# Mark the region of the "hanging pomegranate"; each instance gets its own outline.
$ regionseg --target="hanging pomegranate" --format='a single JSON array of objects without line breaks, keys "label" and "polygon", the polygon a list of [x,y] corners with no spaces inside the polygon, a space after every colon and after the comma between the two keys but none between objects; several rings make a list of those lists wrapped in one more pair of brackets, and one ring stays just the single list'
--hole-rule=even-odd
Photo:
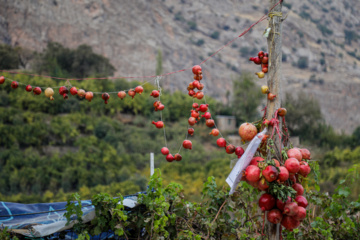
[{"label": "hanging pomegranate", "polygon": [[11,84],[11,87],[14,89],[18,88],[18,82],[17,81],[13,81]]},{"label": "hanging pomegranate", "polygon": [[169,153],[169,149],[167,147],[163,147],[161,150],[161,153],[164,155],[168,155]]},{"label": "hanging pomegranate", "polygon": [[44,93],[46,97],[50,98],[50,100],[54,100],[53,96],[54,94],[54,90],[51,88],[46,88],[45,91],[45,93]]},{"label": "hanging pomegranate", "polygon": [[212,129],[212,130],[209,134],[209,135],[218,136],[219,134],[219,130],[216,128]]},{"label": "hanging pomegranate", "polygon": [[192,106],[192,108],[196,109],[199,108],[199,104],[197,103],[193,103]]},{"label": "hanging pomegranate", "polygon": [[169,162],[171,162],[175,160],[172,154],[169,154],[166,156],[166,160]]},{"label": "hanging pomegranate", "polygon": [[195,118],[194,117],[190,117],[188,120],[189,125],[191,126],[195,125],[196,121],[197,122]]},{"label": "hanging pomegranate", "polygon": [[135,88],[135,92],[141,95],[144,90],[142,86],[138,86]]},{"label": "hanging pomegranate", "polygon": [[77,93],[78,92],[76,87],[72,87],[70,90],[71,95],[76,95]]},{"label": "hanging pomegranate", "polygon": [[194,67],[193,65],[192,71],[193,73],[197,75],[197,74],[201,74],[202,73],[202,69],[201,66],[197,65],[195,65]]},{"label": "hanging pomegranate", "polygon": [[89,92],[86,92],[85,97],[90,103],[93,98],[93,94],[90,90]]},{"label": "hanging pomegranate", "polygon": [[0,84],[3,84],[5,80],[5,77],[4,76],[0,76]]},{"label": "hanging pomegranate", "polygon": [[150,95],[151,96],[155,98],[159,97],[160,93],[158,90],[153,90]]},{"label": "hanging pomegranate", "polygon": [[181,161],[182,160],[182,156],[178,153],[176,153],[174,157],[175,160],[177,161]]},{"label": "hanging pomegranate", "polygon": [[132,97],[133,99],[136,94],[136,92],[132,89],[131,88],[128,92],[128,95]]},{"label": "hanging pomegranate", "polygon": [[159,129],[164,127],[164,125],[163,121],[157,121],[159,122],[152,121],[152,125],[153,124],[157,127],[155,128],[159,128]]},{"label": "hanging pomegranate", "polygon": [[215,125],[215,123],[213,119],[207,119],[206,121],[206,125],[211,128],[212,127],[216,126]]},{"label": "hanging pomegranate", "polygon": [[210,119],[211,117],[211,113],[209,112],[205,112],[201,117],[205,118],[206,119]]},{"label": "hanging pomegranate", "polygon": [[201,104],[198,109],[198,111],[202,112],[206,112],[208,109],[208,104]]},{"label": "hanging pomegranate", "polygon": [[103,93],[102,96],[102,98],[105,102],[106,105],[108,102],[109,97],[110,99],[110,95],[107,93]]},{"label": "hanging pomegranate", "polygon": [[235,146],[231,144],[229,144],[226,148],[226,152],[229,154],[231,154],[235,152]]},{"label": "hanging pomegranate", "polygon": [[118,96],[121,100],[126,97],[126,92],[124,91],[119,91],[117,94]]},{"label": "hanging pomegranate", "polygon": [[32,86],[31,85],[27,85],[25,89],[27,92],[31,92],[32,90]]},{"label": "hanging pomegranate", "polygon": [[40,87],[36,87],[33,89],[34,95],[40,95],[42,91]]},{"label": "hanging pomegranate", "polygon": [[192,147],[192,142],[189,140],[184,140],[183,143],[183,147],[186,149],[190,149],[191,151]]},{"label": "hanging pomegranate", "polygon": [[86,94],[85,90],[81,89],[80,88],[77,92],[77,95],[81,98],[85,97],[85,93]]},{"label": "hanging pomegranate", "polygon": [[224,138],[220,138],[218,139],[217,140],[217,145],[220,147],[226,147],[226,140]]},{"label": "hanging pomegranate", "polygon": [[195,134],[194,133],[194,128],[189,128],[188,130],[188,134],[191,135]]}]

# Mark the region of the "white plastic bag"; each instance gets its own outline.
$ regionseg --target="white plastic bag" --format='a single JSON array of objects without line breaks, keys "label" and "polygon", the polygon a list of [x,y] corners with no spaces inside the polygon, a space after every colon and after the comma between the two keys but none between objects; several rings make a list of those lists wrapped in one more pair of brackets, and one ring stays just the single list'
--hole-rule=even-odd
[{"label": "white plastic bag", "polygon": [[246,149],[246,150],[239,160],[238,160],[236,164],[227,178],[226,181],[229,185],[231,188],[229,195],[230,194],[234,193],[235,190],[242,177],[242,172],[246,169],[262,141],[264,135],[267,131],[266,127],[262,132],[257,134],[250,143]]}]

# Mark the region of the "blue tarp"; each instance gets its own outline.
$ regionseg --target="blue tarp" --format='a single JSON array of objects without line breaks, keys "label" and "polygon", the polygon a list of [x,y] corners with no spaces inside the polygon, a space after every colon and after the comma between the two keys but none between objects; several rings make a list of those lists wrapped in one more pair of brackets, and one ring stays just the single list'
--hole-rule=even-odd
[{"label": "blue tarp", "polygon": [[[6,227],[13,232],[19,234],[29,237],[42,237],[51,235],[57,232],[64,231],[71,228],[72,224],[66,226],[67,221],[66,217],[63,216],[66,211],[66,202],[25,204],[6,202],[0,202],[0,224],[2,228]],[[83,219],[85,223],[93,219],[95,215],[94,209],[91,200],[81,201],[83,214]],[[134,207],[136,205],[137,195],[124,196],[124,205],[130,208]],[[73,233],[69,232],[67,235],[67,239],[75,239]],[[104,233],[104,237],[108,237],[109,233]],[[92,239],[106,239],[100,236],[100,237]]]}]

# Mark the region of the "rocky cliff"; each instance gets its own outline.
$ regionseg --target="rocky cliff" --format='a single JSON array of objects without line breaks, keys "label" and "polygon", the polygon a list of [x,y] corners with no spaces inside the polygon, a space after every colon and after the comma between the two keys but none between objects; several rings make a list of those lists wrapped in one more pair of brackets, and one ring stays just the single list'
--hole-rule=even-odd
[{"label": "rocky cliff", "polygon": [[[133,76],[154,75],[156,66],[156,58],[158,51],[162,51],[163,59],[163,72],[169,72],[190,67],[201,62],[219,48],[245,30],[265,13],[269,7],[268,0],[218,0],[125,0],[121,1],[109,0],[0,0],[0,40],[5,43],[24,47],[33,50],[41,51],[49,41],[56,41],[68,47],[74,48],[81,44],[87,44],[93,47],[94,51],[109,58],[117,70],[115,76]],[[319,100],[325,119],[338,130],[350,133],[360,124],[360,17],[360,0],[312,0],[294,1],[284,0],[283,11],[287,17],[283,24],[283,76],[284,90],[296,94],[301,93],[301,97],[313,97]],[[267,26],[267,21],[263,21],[247,34],[233,43],[203,65],[207,94],[226,102],[226,92],[231,90],[234,76],[244,71],[258,72],[258,67],[248,63],[248,58],[261,49],[266,50],[268,41],[261,35]],[[170,90],[185,89],[192,76],[190,70],[164,77],[162,81],[164,86]],[[262,78],[259,85],[267,81]]]}]

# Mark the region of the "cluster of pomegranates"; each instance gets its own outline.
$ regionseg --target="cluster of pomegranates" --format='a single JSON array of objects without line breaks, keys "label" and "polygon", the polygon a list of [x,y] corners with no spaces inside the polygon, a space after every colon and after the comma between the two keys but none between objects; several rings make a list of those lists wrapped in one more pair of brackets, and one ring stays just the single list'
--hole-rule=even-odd
[{"label": "cluster of pomegranates", "polygon": [[[261,191],[267,191],[259,198],[259,206],[263,212],[267,211],[267,217],[268,221],[274,224],[281,223],[282,226],[289,230],[293,230],[299,226],[302,220],[304,220],[306,216],[306,208],[308,204],[307,199],[303,196],[304,192],[304,188],[301,184],[302,180],[307,177],[311,170],[311,169],[307,161],[310,159],[310,151],[306,149],[292,148],[287,151],[287,155],[288,157],[283,165],[276,159],[267,162],[261,157],[254,157],[251,161],[249,166],[245,170],[242,179]],[[279,199],[269,193],[270,187],[273,184],[281,184],[287,186],[291,186],[296,192],[294,199],[289,197],[286,201]]]},{"label": "cluster of pomegranates", "polygon": [[264,78],[266,72],[267,74],[268,70],[268,62],[269,58],[268,57],[268,53],[261,51],[260,50],[257,57],[251,57],[250,56],[249,61],[253,61],[256,65],[261,65],[261,71],[256,73],[255,73],[258,77],[259,78]]}]

